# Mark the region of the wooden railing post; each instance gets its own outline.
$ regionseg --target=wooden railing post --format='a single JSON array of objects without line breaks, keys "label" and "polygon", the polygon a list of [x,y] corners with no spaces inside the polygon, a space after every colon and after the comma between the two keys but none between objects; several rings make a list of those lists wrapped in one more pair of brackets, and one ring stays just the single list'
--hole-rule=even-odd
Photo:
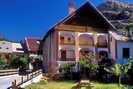
[{"label": "wooden railing post", "polygon": [[21,83],[23,83],[23,75],[21,78]]}]

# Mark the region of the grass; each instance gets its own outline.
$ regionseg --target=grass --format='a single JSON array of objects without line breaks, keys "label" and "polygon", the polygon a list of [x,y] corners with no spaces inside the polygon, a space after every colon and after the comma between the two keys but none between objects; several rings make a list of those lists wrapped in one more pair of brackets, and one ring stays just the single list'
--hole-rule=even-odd
[{"label": "grass", "polygon": [[[75,82],[73,81],[53,81],[46,84],[44,81],[40,81],[42,82],[32,84],[24,88],[27,89],[74,89],[72,87],[74,86]],[[112,84],[114,83],[110,84],[111,83],[107,84],[103,83],[93,82],[95,86],[95,87],[91,89],[119,89],[118,86],[118,84]],[[125,89],[133,89],[133,88],[122,88]],[[85,88],[80,88],[83,89],[87,89]]]}]

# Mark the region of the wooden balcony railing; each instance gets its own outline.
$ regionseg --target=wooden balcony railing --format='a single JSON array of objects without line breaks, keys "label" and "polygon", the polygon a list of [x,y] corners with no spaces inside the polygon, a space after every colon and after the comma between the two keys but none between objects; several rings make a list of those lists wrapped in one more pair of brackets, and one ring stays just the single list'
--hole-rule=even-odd
[{"label": "wooden balcony railing", "polygon": [[107,43],[105,43],[101,44],[97,43],[97,47],[100,48],[107,48],[108,47]]},{"label": "wooden balcony railing", "polygon": [[60,45],[75,45],[75,42],[70,42],[64,41],[60,41]]},{"label": "wooden balcony railing", "polygon": [[81,42],[78,44],[81,46],[95,46],[93,45],[95,44],[91,43],[83,42],[85,43]]}]

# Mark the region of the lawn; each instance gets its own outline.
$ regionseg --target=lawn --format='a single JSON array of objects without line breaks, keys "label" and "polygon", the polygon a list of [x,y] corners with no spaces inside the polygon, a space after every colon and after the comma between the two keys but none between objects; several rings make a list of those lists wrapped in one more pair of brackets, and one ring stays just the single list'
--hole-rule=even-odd
[{"label": "lawn", "polygon": [[[46,84],[45,85],[44,81],[40,81],[42,82],[32,84],[24,88],[27,89],[74,89],[72,87],[74,86],[75,82],[73,81],[53,81]],[[91,89],[119,89],[117,84],[107,84],[94,82],[95,87]],[[129,88],[123,88],[126,89],[131,89]],[[87,88],[83,88],[81,89],[85,89]]]}]

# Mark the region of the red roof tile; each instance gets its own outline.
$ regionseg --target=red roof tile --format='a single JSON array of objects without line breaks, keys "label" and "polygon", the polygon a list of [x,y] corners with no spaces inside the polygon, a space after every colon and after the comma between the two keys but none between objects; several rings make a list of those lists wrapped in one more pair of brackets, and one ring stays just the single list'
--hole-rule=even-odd
[{"label": "red roof tile", "polygon": [[30,51],[35,52],[39,50],[40,40],[39,38],[27,38],[25,39],[26,41],[27,50]]}]

